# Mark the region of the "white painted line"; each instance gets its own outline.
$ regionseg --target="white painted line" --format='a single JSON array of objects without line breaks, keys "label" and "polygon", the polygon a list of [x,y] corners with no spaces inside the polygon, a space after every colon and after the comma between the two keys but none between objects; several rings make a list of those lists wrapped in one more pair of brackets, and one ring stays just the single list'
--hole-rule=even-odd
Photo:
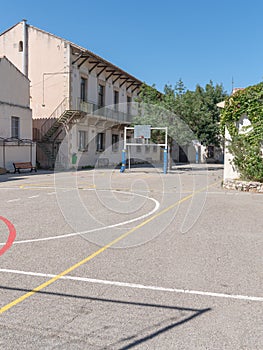
[{"label": "white painted line", "polygon": [[36,195],[28,197],[30,199],[37,198],[41,195]]},{"label": "white painted line", "polygon": [[50,187],[52,186],[33,186],[35,185],[27,186],[26,185],[22,187],[24,188],[22,189],[27,189],[31,190],[38,189],[54,189],[54,186]]},{"label": "white painted line", "polygon": [[8,203],[20,201],[22,199],[18,198],[16,199],[9,200],[7,201]]},{"label": "white painted line", "polygon": [[[160,204],[156,199],[142,195],[137,193],[131,192],[115,191],[118,193],[131,194],[148,199],[154,202],[156,204],[155,205],[154,209],[147,213],[143,215],[133,219],[118,223],[107,226],[100,227],[98,228],[80,232],[74,232],[69,234],[53,236],[48,237],[44,238],[32,239],[28,240],[14,241],[13,244],[33,243],[34,242],[47,241],[51,240],[62,239],[80,235],[104,230],[121,226],[144,219],[156,212],[159,208]],[[0,243],[0,246],[7,244],[5,243]]]},{"label": "white painted line", "polygon": [[[60,279],[72,280],[91,283],[109,285],[128,288],[140,289],[156,291],[176,293],[185,294],[197,295],[209,297],[224,298],[242,300],[252,301],[263,302],[263,297],[229,294],[212,292],[191,290],[186,289],[168,288],[131,283],[129,283],[114,281],[95,279],[82,277],[68,276],[61,276]],[[7,269],[0,269],[0,272],[17,274],[30,276],[41,277],[45,277],[52,278],[58,275],[23,271]]]},{"label": "white painted line", "polygon": [[52,192],[48,193],[48,195],[53,195],[57,193],[55,192]]}]

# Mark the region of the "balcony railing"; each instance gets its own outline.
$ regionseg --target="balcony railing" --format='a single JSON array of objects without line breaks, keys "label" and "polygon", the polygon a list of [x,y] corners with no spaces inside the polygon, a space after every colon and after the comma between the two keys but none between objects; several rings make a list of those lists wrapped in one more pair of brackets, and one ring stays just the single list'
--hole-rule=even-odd
[{"label": "balcony railing", "polygon": [[40,133],[37,138],[38,139],[47,133],[47,132],[52,126],[55,122],[57,120],[62,116],[64,112],[69,111],[77,111],[86,113],[88,115],[93,115],[107,120],[130,124],[133,118],[133,115],[107,107],[100,107],[96,104],[91,102],[82,101],[82,100],[78,98],[70,101],[67,96],[57,107],[50,116],[44,123],[41,127]]},{"label": "balcony railing", "polygon": [[[94,103],[90,102],[82,101],[78,100],[76,104],[75,104],[76,110],[79,110],[88,114],[93,115],[100,116],[108,120],[116,121],[121,122],[127,123],[131,123],[132,121],[133,116],[130,114],[120,111],[118,111],[108,107],[101,107]],[[72,108],[73,109],[75,109],[74,106],[74,102]]]}]

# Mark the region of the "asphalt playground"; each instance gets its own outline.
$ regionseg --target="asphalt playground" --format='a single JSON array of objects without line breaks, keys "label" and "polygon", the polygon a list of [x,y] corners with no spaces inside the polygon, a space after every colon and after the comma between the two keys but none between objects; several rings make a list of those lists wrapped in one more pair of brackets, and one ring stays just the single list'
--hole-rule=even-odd
[{"label": "asphalt playground", "polygon": [[61,172],[39,171],[35,173],[7,174],[0,177],[0,350],[23,349],[95,349],[123,350],[128,349],[237,349],[250,350],[263,349],[263,271],[262,267],[263,195],[226,190],[222,188],[222,165],[178,165],[164,175],[161,168],[133,168],[123,173],[116,169],[101,169]]}]

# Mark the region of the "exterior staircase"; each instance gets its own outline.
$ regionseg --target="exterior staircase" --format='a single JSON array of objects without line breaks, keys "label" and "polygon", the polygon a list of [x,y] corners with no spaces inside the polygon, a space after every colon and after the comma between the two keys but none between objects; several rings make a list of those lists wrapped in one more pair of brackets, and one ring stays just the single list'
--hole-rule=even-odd
[{"label": "exterior staircase", "polygon": [[[37,142],[37,145],[46,158],[45,167],[54,168],[56,163],[56,167],[59,167],[59,163],[56,160],[56,158],[61,140],[58,139],[61,134],[64,135],[66,129],[70,129],[71,126],[87,114],[79,109],[69,109],[68,98],[65,98],[62,102],[51,115],[44,123],[41,128]],[[61,163],[61,168],[63,168],[62,165]],[[57,145],[57,147],[54,146]]]},{"label": "exterior staircase", "polygon": [[[42,141],[50,141],[54,135],[61,127],[62,126],[69,126],[70,122],[71,124],[73,120],[77,120],[81,119],[84,115],[84,113],[80,111],[70,110],[65,110],[59,118],[54,121],[54,122],[43,135],[42,137]],[[45,126],[45,124],[42,125]]]},{"label": "exterior staircase", "polygon": [[[102,122],[109,121],[112,123],[128,125],[132,122],[132,115],[106,107],[100,108],[96,104],[78,99],[73,103],[70,103],[69,99],[67,96],[55,110],[50,117],[45,120],[40,129],[36,127],[37,131],[35,140],[42,156],[43,154],[45,158],[45,165],[49,168],[54,168],[56,162],[56,168],[59,164],[56,159],[59,147],[65,135],[75,123],[83,118],[83,117],[88,115],[101,120]],[[42,166],[41,161],[40,164]]]}]

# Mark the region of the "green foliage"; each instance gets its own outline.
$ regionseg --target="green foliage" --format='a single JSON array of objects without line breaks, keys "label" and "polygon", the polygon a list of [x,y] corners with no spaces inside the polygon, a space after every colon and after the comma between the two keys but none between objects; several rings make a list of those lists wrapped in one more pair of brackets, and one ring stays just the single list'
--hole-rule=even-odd
[{"label": "green foliage", "polygon": [[[137,101],[139,102],[139,114],[134,120],[134,124],[149,124],[153,127],[168,127],[168,143],[170,147],[175,139],[180,145],[188,144],[194,137],[192,132],[188,126],[175,112],[175,90],[170,86],[166,85],[164,89],[164,94],[159,93],[154,86],[143,85],[140,91],[139,97]],[[153,139],[156,140],[162,138],[160,132],[157,131],[152,133]]]},{"label": "green foliage", "polygon": [[219,124],[220,112],[216,105],[217,103],[222,101],[227,96],[223,89],[222,85],[213,85],[212,80],[203,88],[197,84],[195,91],[187,90],[181,78],[174,87],[171,85],[165,85],[163,94],[157,91],[154,85],[150,87],[144,84],[141,89],[138,101],[141,107],[139,115],[134,122],[140,124],[150,124],[153,126],[169,126],[170,144],[174,138],[178,144],[183,145],[190,142],[194,139],[198,139],[203,145],[214,145],[218,146],[220,142],[220,129]]},{"label": "green foliage", "polygon": [[[225,102],[225,107],[221,115],[221,126],[222,132],[226,126],[231,137],[229,149],[234,157],[233,162],[240,173],[243,179],[258,181],[263,182],[263,161],[261,148],[263,139],[263,82],[258,84],[236,92],[236,93],[228,97]],[[240,123],[245,116],[250,121],[251,125],[240,130]]]},{"label": "green foliage", "polygon": [[212,81],[203,88],[198,85],[194,93],[196,102],[196,118],[197,122],[195,127],[195,131],[199,140],[205,145],[212,145],[219,146],[221,141],[220,124],[220,111],[217,106],[217,103],[225,99],[227,95],[222,86],[217,84],[215,87],[212,82]]}]

